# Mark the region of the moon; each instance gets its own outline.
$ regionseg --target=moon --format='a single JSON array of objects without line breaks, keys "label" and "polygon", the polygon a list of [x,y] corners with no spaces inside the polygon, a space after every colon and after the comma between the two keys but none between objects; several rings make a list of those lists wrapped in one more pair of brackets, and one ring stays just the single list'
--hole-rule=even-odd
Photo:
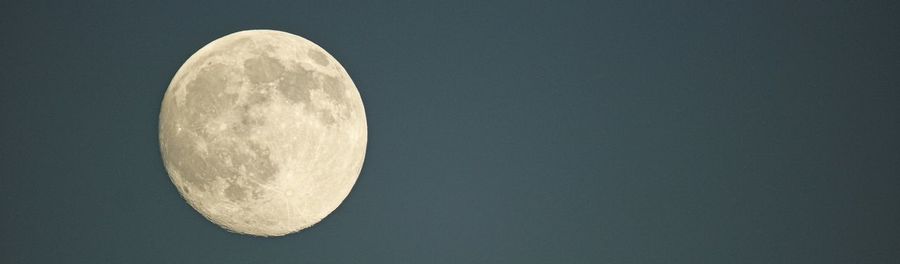
[{"label": "moon", "polygon": [[279,236],[299,231],[316,224],[336,209],[349,194],[361,171],[367,144],[367,121],[360,94],[346,71],[334,57],[313,42],[293,34],[271,30],[249,30],[233,33],[215,40],[198,50],[180,67],[168,87],[163,99],[159,119],[159,142],[163,161],[171,181],[186,201],[208,220],[232,232],[260,236]]}]

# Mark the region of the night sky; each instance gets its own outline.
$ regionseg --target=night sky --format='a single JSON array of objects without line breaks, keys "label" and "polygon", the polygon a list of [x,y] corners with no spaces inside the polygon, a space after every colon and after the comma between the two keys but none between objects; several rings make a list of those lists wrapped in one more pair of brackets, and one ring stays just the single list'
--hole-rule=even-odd
[{"label": "night sky", "polygon": [[[102,4],[89,1],[2,1],[0,7],[0,163],[0,263],[895,263],[900,257],[900,6],[896,1],[839,3],[827,1],[619,1],[473,1],[469,2],[376,1],[311,3],[263,1],[194,3],[190,1],[124,1]],[[247,29],[276,29],[303,36],[322,46],[344,65],[360,91],[367,111],[369,142],[364,168],[351,194],[335,212],[312,228],[280,238],[260,238],[229,233],[203,218],[182,199],[163,168],[158,141],[158,115],[164,92],[180,65],[203,45],[226,34]]]}]

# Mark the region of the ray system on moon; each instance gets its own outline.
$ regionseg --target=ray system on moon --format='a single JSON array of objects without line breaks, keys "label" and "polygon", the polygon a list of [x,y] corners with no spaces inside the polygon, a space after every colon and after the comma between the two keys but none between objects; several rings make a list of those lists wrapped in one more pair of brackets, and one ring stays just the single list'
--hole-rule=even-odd
[{"label": "ray system on moon", "polygon": [[160,112],[159,137],[164,164],[172,182],[188,203],[210,221],[234,232],[260,236],[280,236],[301,230],[318,222],[336,209],[349,194],[362,168],[367,142],[367,127],[365,113],[360,95],[345,69],[321,47],[299,36],[272,30],[249,30],[231,34],[211,42],[192,55],[177,72],[165,93]]}]

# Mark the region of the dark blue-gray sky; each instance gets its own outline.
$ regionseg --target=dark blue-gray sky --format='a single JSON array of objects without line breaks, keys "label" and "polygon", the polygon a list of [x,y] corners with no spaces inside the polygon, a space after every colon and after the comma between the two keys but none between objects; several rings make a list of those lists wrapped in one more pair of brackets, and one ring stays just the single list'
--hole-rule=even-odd
[{"label": "dark blue-gray sky", "polygon": [[[545,1],[474,1],[470,2],[376,1],[314,3],[263,1],[194,3],[190,1],[124,1],[102,4],[89,1],[4,1],[0,6],[0,86],[0,134],[0,263],[889,263],[900,259],[900,46],[897,2],[765,1]],[[369,146],[364,169],[349,199],[322,223],[300,233],[273,239],[233,235],[208,222],[182,200],[163,169],[157,139],[157,116],[164,91],[179,66],[201,46],[230,32],[259,28],[278,29],[307,37],[327,49],[347,68],[363,96],[369,120]]]}]

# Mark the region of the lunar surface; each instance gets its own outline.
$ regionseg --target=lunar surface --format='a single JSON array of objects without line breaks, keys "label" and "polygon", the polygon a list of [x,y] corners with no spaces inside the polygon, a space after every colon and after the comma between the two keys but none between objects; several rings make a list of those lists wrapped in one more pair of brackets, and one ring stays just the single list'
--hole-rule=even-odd
[{"label": "lunar surface", "polygon": [[250,30],[230,34],[208,44],[191,56],[176,73],[165,94],[160,111],[159,137],[164,164],[173,183],[188,203],[209,220],[232,232],[261,236],[279,236],[298,231],[317,223],[336,209],[349,194],[362,168],[367,142],[367,124],[361,97],[345,69],[325,50],[304,38],[284,32],[268,30]]}]

